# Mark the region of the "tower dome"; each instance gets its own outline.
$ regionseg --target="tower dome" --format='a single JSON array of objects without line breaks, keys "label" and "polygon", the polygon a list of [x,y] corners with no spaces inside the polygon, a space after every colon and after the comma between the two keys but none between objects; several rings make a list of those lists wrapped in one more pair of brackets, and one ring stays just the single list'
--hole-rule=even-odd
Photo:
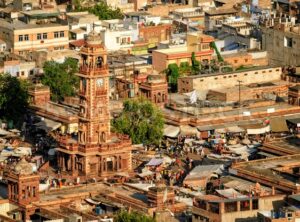
[{"label": "tower dome", "polygon": [[25,160],[25,158],[23,158],[15,165],[14,169],[15,173],[19,175],[28,175],[33,174],[33,169],[32,165]]},{"label": "tower dome", "polygon": [[92,31],[88,34],[88,35],[86,40],[87,44],[92,45],[97,45],[102,44],[102,39],[100,35],[94,30]]}]

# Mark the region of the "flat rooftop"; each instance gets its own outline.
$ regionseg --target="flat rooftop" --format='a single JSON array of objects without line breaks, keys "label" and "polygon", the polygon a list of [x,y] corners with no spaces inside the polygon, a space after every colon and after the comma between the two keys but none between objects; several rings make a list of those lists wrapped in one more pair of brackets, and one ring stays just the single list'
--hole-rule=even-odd
[{"label": "flat rooftop", "polygon": [[242,69],[244,70],[240,70],[229,72],[223,73],[217,72],[219,73],[204,74],[198,75],[194,75],[183,77],[181,78],[190,79],[195,79],[205,77],[213,76],[226,75],[240,73],[244,73],[250,71],[266,70],[267,69],[280,68],[281,71],[281,67],[277,66],[256,66],[258,67],[253,67]]},{"label": "flat rooftop", "polygon": [[187,46],[181,46],[177,47],[164,49],[156,50],[154,50],[161,53],[170,54],[182,53],[186,53],[188,52],[187,50]]},{"label": "flat rooftop", "polygon": [[0,19],[1,26],[11,30],[15,30],[30,29],[47,28],[63,26],[68,27],[67,25],[63,25],[58,23],[51,22],[46,24],[28,24],[23,22],[19,20],[15,20],[11,22],[8,22],[8,21],[4,19]]},{"label": "flat rooftop", "polygon": [[295,137],[286,137],[288,138],[279,139],[264,143],[261,149],[267,151],[271,153],[280,154],[300,154],[300,139]]},{"label": "flat rooftop", "polygon": [[275,186],[277,189],[282,190],[295,192],[299,192],[300,188],[299,181],[299,174],[293,172],[293,169],[300,166],[300,154],[295,155],[290,155],[279,157],[275,157],[266,159],[244,162],[233,165],[230,170],[231,173],[252,181],[258,182],[270,186]]},{"label": "flat rooftop", "polygon": [[[248,90],[262,89],[270,87],[280,86],[284,86],[287,85],[287,82],[282,80],[278,80],[280,81],[267,82],[255,84],[245,85],[241,85],[240,88],[241,91]],[[212,91],[222,92],[225,93],[230,92],[234,92],[239,91],[239,86],[235,86],[233,87],[229,87],[217,89],[213,89]]]}]

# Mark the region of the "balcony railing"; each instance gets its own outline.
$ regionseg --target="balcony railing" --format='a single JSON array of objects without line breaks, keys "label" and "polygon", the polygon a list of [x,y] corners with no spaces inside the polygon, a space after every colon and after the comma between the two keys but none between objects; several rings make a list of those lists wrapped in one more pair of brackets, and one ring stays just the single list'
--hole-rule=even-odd
[{"label": "balcony railing", "polygon": [[106,64],[99,67],[91,66],[84,65],[80,66],[80,70],[79,68],[80,73],[87,73],[96,72],[100,72],[104,71],[108,69],[108,65]]},{"label": "balcony railing", "polygon": [[105,95],[107,94],[107,90],[97,90],[96,92],[96,96],[100,96]]}]

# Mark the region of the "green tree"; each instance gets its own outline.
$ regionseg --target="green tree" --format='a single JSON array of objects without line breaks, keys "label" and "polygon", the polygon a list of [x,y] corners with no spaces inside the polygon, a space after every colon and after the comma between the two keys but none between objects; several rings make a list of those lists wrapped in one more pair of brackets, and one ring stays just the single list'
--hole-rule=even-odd
[{"label": "green tree", "polygon": [[180,63],[179,72],[180,76],[182,75],[186,76],[186,75],[190,74],[191,70],[191,65],[190,67],[189,62],[182,62]]},{"label": "green tree", "polygon": [[115,9],[110,6],[108,6],[106,2],[102,1],[101,1],[93,6],[91,7],[86,6],[82,6],[82,1],[80,0],[76,0],[74,1],[75,11],[87,11],[99,17],[100,20],[120,19],[124,19],[124,15],[119,7]]},{"label": "green tree", "polygon": [[169,64],[167,70],[166,68],[166,73],[168,78],[168,82],[172,92],[177,92],[177,83],[179,76],[180,78],[179,68],[177,64],[175,63],[171,64]]},{"label": "green tree", "polygon": [[191,69],[193,74],[198,74],[200,72],[201,68],[200,62],[197,60],[196,59],[195,54],[196,53],[192,52],[191,60],[192,64]]},{"label": "green tree", "polygon": [[44,65],[44,74],[41,79],[41,82],[45,85],[49,86],[51,90],[51,99],[54,101],[63,101],[64,97],[69,96],[74,96],[76,93],[76,88],[78,87],[79,83],[79,78],[74,74],[78,72],[78,64],[77,60],[71,58],[67,58],[63,63],[58,63],[54,61],[47,61]]},{"label": "green tree", "polygon": [[219,50],[216,45],[215,42],[211,42],[210,45],[215,51],[217,55],[218,61],[219,62],[224,62],[224,60],[219,51]]},{"label": "green tree", "polygon": [[142,143],[148,145],[159,145],[160,142],[163,136],[163,132],[164,120],[163,115],[159,108],[150,101],[144,98],[140,98],[135,99],[127,100],[123,103],[124,108],[122,114],[117,118],[112,121],[112,126],[114,131],[125,134],[129,135],[132,140],[134,144],[138,144]]},{"label": "green tree", "polygon": [[122,210],[122,211],[119,212],[115,218],[114,222],[155,222],[155,219],[151,217],[144,214],[139,213],[135,212],[130,213],[127,211]]},{"label": "green tree", "polygon": [[23,116],[28,105],[28,87],[29,85],[27,81],[17,79],[16,77],[12,77],[11,75],[7,74],[0,74],[0,119],[8,121],[11,120],[17,123],[21,120]]}]

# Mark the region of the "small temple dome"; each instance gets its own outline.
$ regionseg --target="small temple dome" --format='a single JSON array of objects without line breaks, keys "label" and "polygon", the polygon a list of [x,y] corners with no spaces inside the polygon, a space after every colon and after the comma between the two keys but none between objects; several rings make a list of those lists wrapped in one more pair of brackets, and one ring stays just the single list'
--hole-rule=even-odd
[{"label": "small temple dome", "polygon": [[87,44],[91,45],[102,44],[102,39],[100,35],[95,31],[93,31],[95,30],[91,31],[88,35],[86,40]]},{"label": "small temple dome", "polygon": [[14,169],[15,173],[19,175],[29,175],[33,174],[33,169],[32,165],[25,160],[25,158],[23,158],[15,165]]}]

